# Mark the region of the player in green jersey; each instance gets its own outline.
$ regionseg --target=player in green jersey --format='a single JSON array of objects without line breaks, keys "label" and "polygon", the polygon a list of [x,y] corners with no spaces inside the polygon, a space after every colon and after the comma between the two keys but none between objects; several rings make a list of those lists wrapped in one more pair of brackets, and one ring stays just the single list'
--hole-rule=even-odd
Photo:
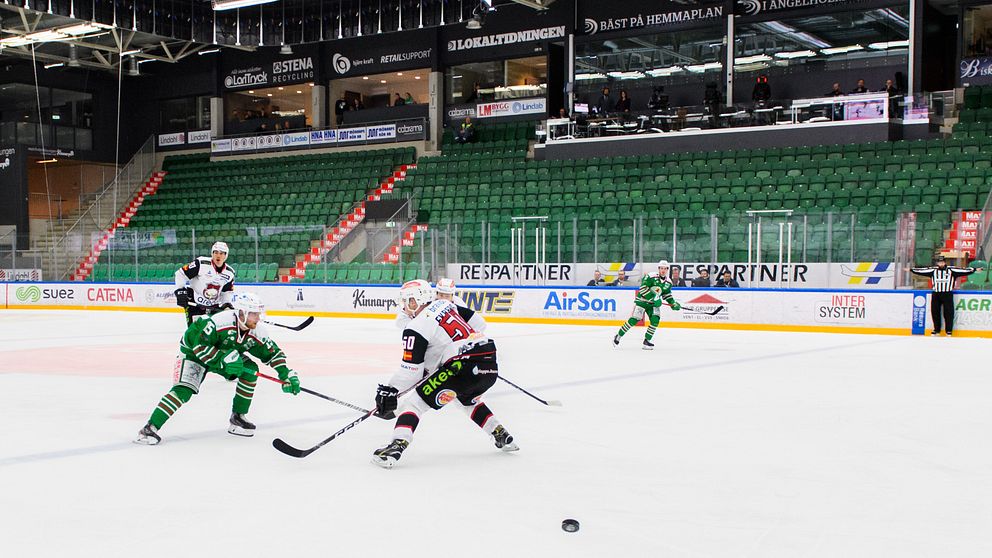
[{"label": "player in green jersey", "polygon": [[645,274],[641,282],[634,301],[634,309],[630,318],[623,324],[613,340],[614,347],[618,347],[621,338],[647,314],[650,321],[643,343],[643,350],[653,350],[654,345],[651,341],[660,320],[660,308],[667,303],[673,310],[680,311],[681,307],[671,294],[672,286],[668,278],[669,265],[667,261],[663,260],[658,263],[658,276]]},{"label": "player in green jersey", "polygon": [[169,418],[197,392],[207,372],[213,372],[229,380],[238,380],[228,432],[240,436],[253,437],[255,426],[243,417],[248,412],[257,380],[258,366],[248,355],[254,356],[277,371],[279,378],[284,382],[283,391],[295,395],[300,392],[300,383],[296,372],[287,367],[285,354],[268,335],[266,327],[260,323],[264,307],[259,298],[251,293],[240,293],[233,301],[234,308],[194,320],[181,339],[180,351],[175,370],[173,388],[162,397],[147,423],[140,431],[136,443],[155,445],[161,441],[158,431]]}]

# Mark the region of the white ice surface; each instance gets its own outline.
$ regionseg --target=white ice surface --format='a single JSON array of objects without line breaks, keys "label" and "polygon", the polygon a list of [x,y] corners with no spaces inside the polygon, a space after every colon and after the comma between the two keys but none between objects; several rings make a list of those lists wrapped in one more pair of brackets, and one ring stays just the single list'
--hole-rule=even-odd
[{"label": "white ice surface", "polygon": [[[307,395],[285,396],[275,384],[260,379],[250,417],[259,427],[254,439],[238,438],[225,433],[234,386],[215,376],[161,431],[165,442],[154,448],[130,443],[170,384],[182,319],[178,314],[0,311],[0,557],[354,556],[827,557],[992,557],[992,375],[985,365],[990,354],[986,340],[669,329],[658,332],[656,352],[640,351],[641,328],[630,332],[618,352],[609,346],[614,328],[493,324],[490,332],[499,345],[501,372],[509,379],[565,406],[547,409],[499,382],[487,399],[522,447],[516,454],[503,454],[461,413],[447,409],[423,419],[413,443],[393,471],[369,464],[370,452],[390,438],[391,423],[372,418],[302,461],[284,456],[269,445],[276,436],[300,447],[310,446],[356,417],[357,413]],[[274,332],[306,386],[358,404],[369,405],[376,385],[391,374],[399,353],[398,334],[391,321],[319,319],[304,332]],[[559,529],[562,518],[579,519],[582,530],[572,535]]]}]

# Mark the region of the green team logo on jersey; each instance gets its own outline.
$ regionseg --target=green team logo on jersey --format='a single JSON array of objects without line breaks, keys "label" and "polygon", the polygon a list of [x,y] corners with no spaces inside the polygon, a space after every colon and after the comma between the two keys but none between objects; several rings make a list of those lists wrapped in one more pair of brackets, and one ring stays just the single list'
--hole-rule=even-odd
[{"label": "green team logo on jersey", "polygon": [[41,297],[41,291],[39,287],[34,285],[26,287],[21,287],[16,290],[15,295],[18,300],[22,302],[38,302]]}]

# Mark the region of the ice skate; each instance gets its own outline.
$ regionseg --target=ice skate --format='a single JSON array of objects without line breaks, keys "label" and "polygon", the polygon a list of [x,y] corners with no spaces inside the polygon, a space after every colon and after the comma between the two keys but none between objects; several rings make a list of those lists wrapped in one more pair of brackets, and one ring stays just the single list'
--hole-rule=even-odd
[{"label": "ice skate", "polygon": [[510,452],[519,450],[519,446],[514,443],[512,435],[501,425],[495,428],[492,435],[493,435],[494,441],[497,448],[505,452]]},{"label": "ice skate", "polygon": [[653,343],[647,340],[644,340],[642,347],[643,350],[653,350],[655,346]]},{"label": "ice skate", "polygon": [[395,438],[390,444],[373,452],[373,463],[387,469],[392,468],[400,458],[403,452],[408,447],[409,442]]},{"label": "ice skate", "polygon": [[147,423],[139,432],[137,437],[134,441],[135,443],[147,445],[158,445],[161,441],[161,437],[157,434],[157,430],[151,423]]},{"label": "ice skate", "polygon": [[615,335],[613,339],[613,346],[614,348],[618,348],[620,343],[620,337],[619,335]]},{"label": "ice skate", "polygon": [[250,437],[254,436],[256,426],[252,423],[246,420],[242,414],[232,413],[230,420],[230,425],[228,431],[231,434],[246,437]]}]

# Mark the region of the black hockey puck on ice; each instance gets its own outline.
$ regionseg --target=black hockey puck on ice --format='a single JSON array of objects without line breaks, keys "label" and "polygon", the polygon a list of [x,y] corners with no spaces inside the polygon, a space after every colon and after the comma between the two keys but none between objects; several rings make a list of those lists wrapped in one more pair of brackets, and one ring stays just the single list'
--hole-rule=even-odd
[{"label": "black hockey puck on ice", "polygon": [[571,533],[579,531],[580,526],[578,521],[573,519],[566,519],[562,521],[562,529],[567,532]]}]

